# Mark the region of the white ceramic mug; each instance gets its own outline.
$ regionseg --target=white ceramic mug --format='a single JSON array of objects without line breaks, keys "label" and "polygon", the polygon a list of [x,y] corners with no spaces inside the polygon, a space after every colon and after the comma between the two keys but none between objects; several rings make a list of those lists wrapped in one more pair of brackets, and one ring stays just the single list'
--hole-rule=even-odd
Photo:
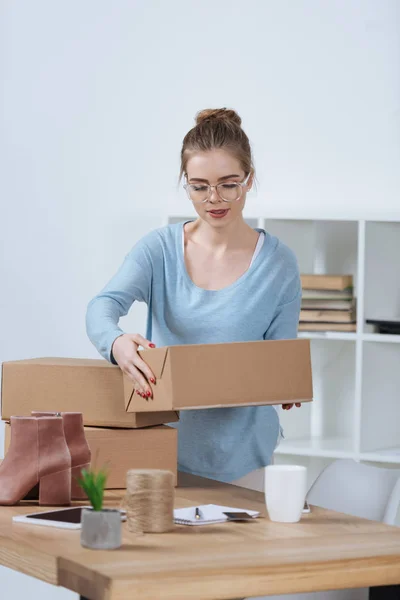
[{"label": "white ceramic mug", "polygon": [[301,517],[307,490],[307,468],[303,466],[293,465],[271,465],[265,468],[265,494],[266,504],[269,516],[272,521],[291,523],[298,522]]}]

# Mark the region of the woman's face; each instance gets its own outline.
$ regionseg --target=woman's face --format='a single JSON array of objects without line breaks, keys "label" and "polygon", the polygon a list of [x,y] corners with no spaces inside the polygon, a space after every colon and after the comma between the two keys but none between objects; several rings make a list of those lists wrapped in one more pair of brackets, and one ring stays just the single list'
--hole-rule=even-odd
[{"label": "woman's face", "polygon": [[[241,215],[246,201],[246,194],[250,190],[253,178],[252,173],[244,186],[236,186],[232,184],[243,182],[246,178],[246,174],[241,167],[239,161],[227,151],[222,149],[196,153],[187,162],[187,183],[191,186],[190,193],[196,211],[200,218],[216,228],[222,228],[231,223]],[[201,202],[207,195],[207,185],[215,186],[221,184],[218,189],[212,188],[205,202]]]}]

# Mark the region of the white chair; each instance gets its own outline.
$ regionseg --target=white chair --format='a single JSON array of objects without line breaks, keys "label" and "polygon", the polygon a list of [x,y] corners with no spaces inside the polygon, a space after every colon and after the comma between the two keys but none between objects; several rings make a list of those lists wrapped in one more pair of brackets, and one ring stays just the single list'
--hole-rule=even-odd
[{"label": "white chair", "polygon": [[307,494],[308,503],[318,506],[355,516],[395,525],[397,510],[400,503],[400,469],[389,469],[362,464],[352,460],[337,460],[329,465],[318,477]]},{"label": "white chair", "polygon": [[[400,469],[389,469],[362,464],[350,459],[343,459],[331,463],[319,476],[311,487],[307,495],[308,504],[333,510],[354,516],[383,522],[387,524],[400,526],[399,516],[400,498]],[[263,597],[257,600],[367,600],[369,595],[368,588],[350,590],[350,589],[325,592],[317,592]]]}]

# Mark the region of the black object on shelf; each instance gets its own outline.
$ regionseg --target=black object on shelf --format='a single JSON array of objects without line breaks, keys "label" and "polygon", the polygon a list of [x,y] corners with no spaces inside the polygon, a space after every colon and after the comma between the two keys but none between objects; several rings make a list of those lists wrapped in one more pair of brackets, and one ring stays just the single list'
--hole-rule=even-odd
[{"label": "black object on shelf", "polygon": [[377,330],[377,333],[382,334],[387,334],[400,335],[400,320],[382,319],[366,319],[366,323],[376,326]]}]

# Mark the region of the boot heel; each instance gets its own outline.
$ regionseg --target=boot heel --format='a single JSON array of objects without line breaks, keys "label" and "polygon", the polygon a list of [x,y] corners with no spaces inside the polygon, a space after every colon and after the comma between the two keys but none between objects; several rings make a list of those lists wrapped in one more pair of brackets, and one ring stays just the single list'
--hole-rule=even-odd
[{"label": "boot heel", "polygon": [[77,481],[80,478],[82,469],[90,469],[90,463],[87,464],[76,466],[71,469],[71,499],[78,500],[86,500],[87,496],[83,489],[80,486]]},{"label": "boot heel", "polygon": [[39,484],[39,505],[48,505],[52,506],[61,505],[70,505],[71,497],[71,469],[67,469],[41,477]]}]

